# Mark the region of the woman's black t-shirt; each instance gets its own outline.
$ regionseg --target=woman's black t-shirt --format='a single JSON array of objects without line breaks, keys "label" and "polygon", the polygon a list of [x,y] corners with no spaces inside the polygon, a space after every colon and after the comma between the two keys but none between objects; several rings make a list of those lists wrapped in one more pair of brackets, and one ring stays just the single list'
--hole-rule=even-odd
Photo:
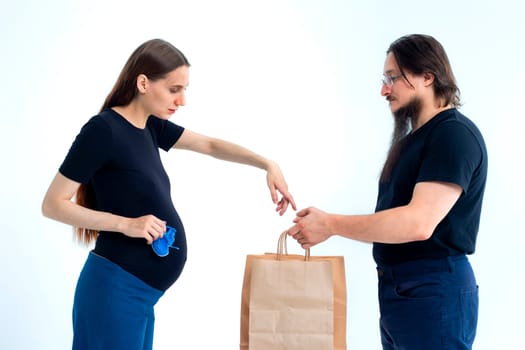
[{"label": "woman's black t-shirt", "polygon": [[95,245],[94,252],[108,259],[153,287],[163,291],[167,290],[179,277],[183,269],[187,254],[186,239],[183,225],[172,202],[170,182],[161,161],[159,148],[168,151],[176,142],[183,133],[183,128],[171,122],[150,116],[144,129],[137,128],[112,109],[107,109],[93,117],[82,127],[59,170],[61,174],[74,181],[92,186],[96,199],[96,210],[132,218],[150,214],[154,215],[176,229],[175,244],[179,249],[171,249],[168,255],[164,257],[157,256],[145,239],[129,237],[121,233],[101,231]]}]

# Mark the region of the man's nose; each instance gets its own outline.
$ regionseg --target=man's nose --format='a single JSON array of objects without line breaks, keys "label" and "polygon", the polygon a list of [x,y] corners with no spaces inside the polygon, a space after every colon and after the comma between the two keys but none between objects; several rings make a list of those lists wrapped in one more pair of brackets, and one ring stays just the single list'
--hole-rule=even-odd
[{"label": "man's nose", "polygon": [[381,88],[381,96],[385,97],[389,95],[391,92],[391,87],[390,87],[385,84],[383,84]]}]

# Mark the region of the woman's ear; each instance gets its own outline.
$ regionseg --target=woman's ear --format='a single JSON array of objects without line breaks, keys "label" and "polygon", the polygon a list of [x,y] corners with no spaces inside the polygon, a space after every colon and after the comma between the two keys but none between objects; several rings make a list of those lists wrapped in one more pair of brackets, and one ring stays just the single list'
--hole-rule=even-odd
[{"label": "woman's ear", "polygon": [[139,74],[137,77],[137,82],[136,80],[137,88],[139,93],[144,94],[147,92],[149,81],[146,75],[142,74]]}]

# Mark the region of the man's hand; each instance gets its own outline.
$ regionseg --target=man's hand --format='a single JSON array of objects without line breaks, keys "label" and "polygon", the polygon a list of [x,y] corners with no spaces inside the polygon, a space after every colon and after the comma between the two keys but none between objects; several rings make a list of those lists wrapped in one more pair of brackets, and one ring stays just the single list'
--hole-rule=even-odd
[{"label": "man's hand", "polygon": [[330,219],[331,215],[314,207],[309,207],[298,212],[296,218],[292,221],[296,224],[288,230],[288,234],[294,238],[301,246],[302,248],[306,249],[324,241],[334,234],[330,225]]}]

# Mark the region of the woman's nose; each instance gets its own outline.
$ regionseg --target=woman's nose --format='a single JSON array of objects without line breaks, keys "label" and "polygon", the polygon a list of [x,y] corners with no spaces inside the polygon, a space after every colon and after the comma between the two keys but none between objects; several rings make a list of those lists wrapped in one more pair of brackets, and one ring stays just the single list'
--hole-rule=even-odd
[{"label": "woman's nose", "polygon": [[185,106],[186,102],[185,92],[183,90],[177,98],[176,97],[175,104],[178,106]]}]

